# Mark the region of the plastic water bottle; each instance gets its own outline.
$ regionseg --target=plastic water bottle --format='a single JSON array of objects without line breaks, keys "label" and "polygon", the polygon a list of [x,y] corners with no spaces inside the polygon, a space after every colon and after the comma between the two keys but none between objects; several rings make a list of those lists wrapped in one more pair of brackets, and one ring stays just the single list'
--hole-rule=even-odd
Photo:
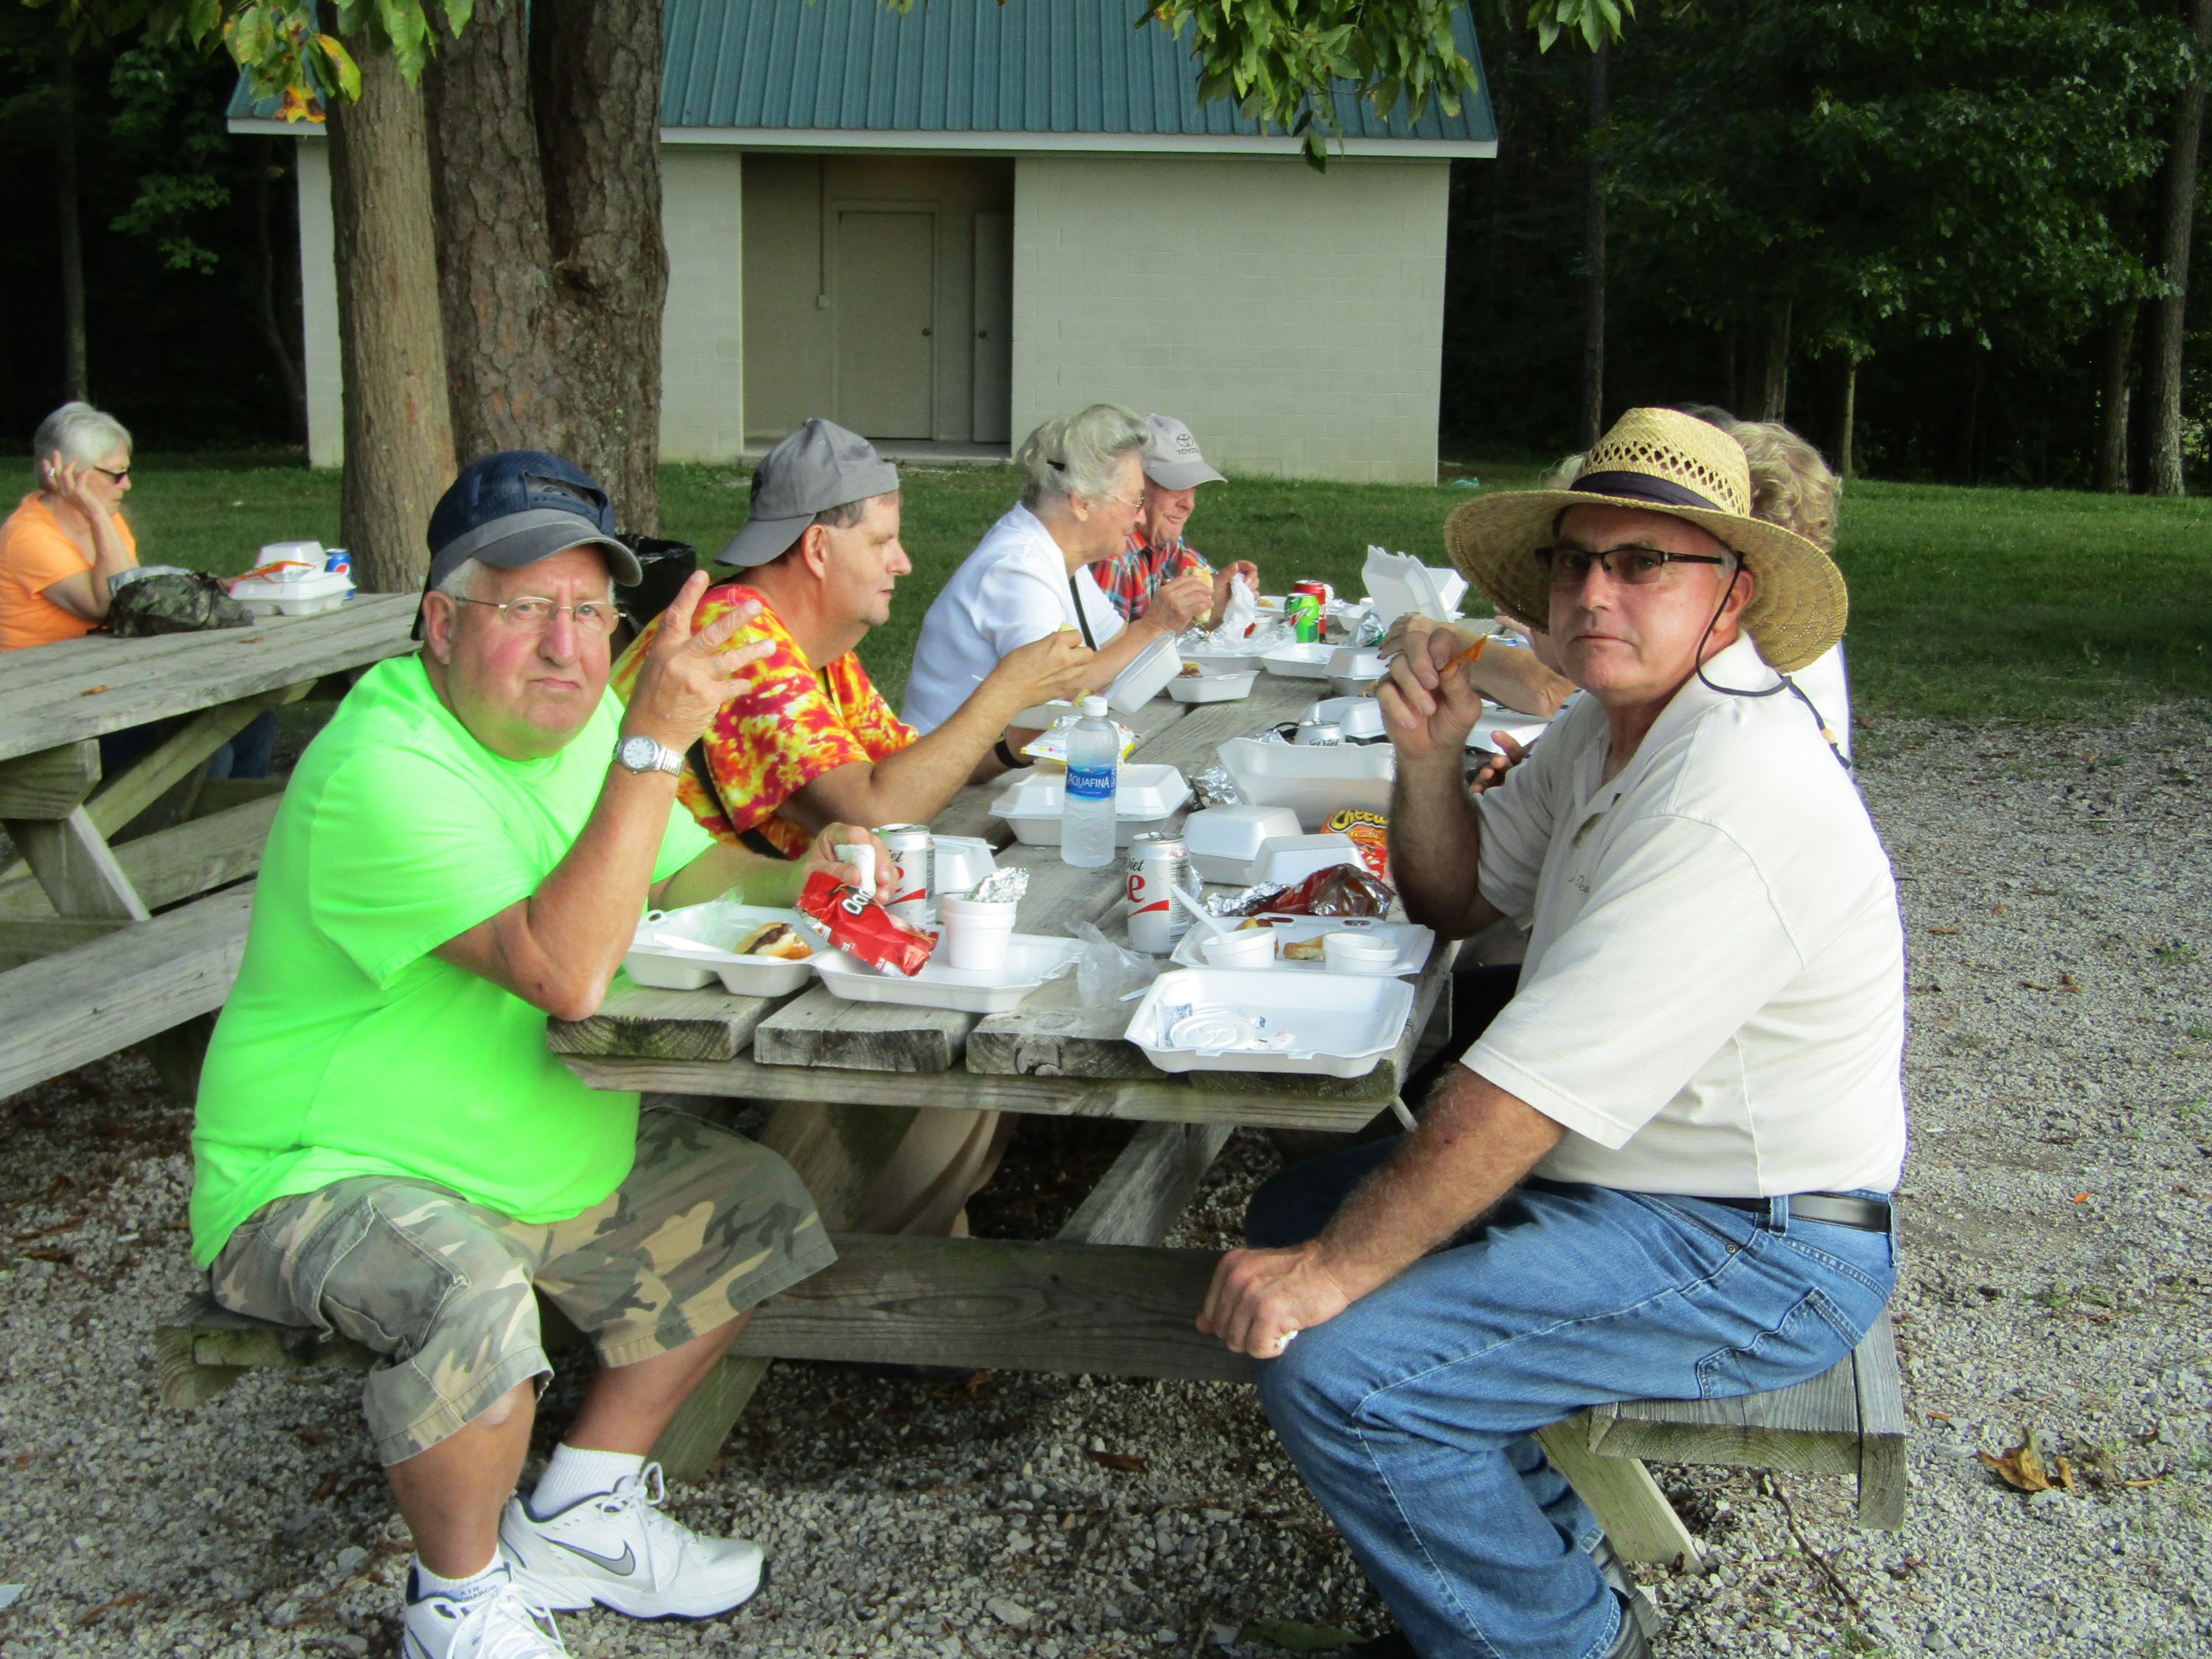
[{"label": "plastic water bottle", "polygon": [[1115,863],[1115,797],[1120,756],[1120,734],[1109,717],[1109,705],[1103,697],[1090,695],[1080,701],[1081,719],[1068,736],[1062,838],[1062,860],[1070,866],[1103,868]]}]

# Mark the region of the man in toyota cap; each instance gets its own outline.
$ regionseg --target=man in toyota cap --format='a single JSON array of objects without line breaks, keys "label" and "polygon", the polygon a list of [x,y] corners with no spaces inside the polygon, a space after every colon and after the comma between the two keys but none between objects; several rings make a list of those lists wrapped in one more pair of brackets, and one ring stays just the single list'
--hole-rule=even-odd
[{"label": "man in toyota cap", "polygon": [[[694,635],[703,574],[678,593],[670,628],[640,665],[627,708],[606,693],[616,580],[638,575],[598,483],[554,455],[510,451],[471,464],[433,513],[422,651],[369,669],[301,757],[270,834],[241,966],[203,1068],[193,1138],[192,1250],[218,1301],[237,1313],[349,1338],[380,1356],[363,1388],[369,1438],[415,1541],[400,1618],[407,1659],[540,1658],[565,1652],[550,1613],[598,1603],[641,1618],[712,1616],[749,1600],[761,1580],[758,1545],[698,1535],[665,1514],[652,1447],[761,1302],[834,1259],[808,1193],[776,1155],[727,1130],[580,1082],[548,1049],[545,1022],[596,1011],[647,908],[700,902],[736,890],[751,902],[787,905],[813,867],[852,878],[827,850],[867,831],[831,825],[801,863],[718,845],[673,803],[678,760],[764,644],[732,647],[747,607]],[[538,1297],[551,1300],[592,1343],[599,1360],[578,1413],[527,1498],[517,1496],[539,1390],[554,1369],[541,1343]]]},{"label": "man in toyota cap", "polygon": [[[901,540],[898,472],[863,437],[817,416],[772,447],[753,473],[751,515],[715,559],[732,576],[708,590],[690,617],[670,612],[646,629],[613,672],[614,689],[624,695],[672,628],[720,629],[731,615],[745,615],[749,658],[728,677],[722,703],[688,757],[677,796],[702,827],[718,838],[778,859],[802,854],[827,823],[848,822],[875,826],[927,822],[963,787],[1019,763],[1003,734],[1019,710],[1079,690],[1093,655],[1074,632],[1048,635],[1010,653],[977,683],[955,713],[925,735],[900,720],[878,692],[856,650],[870,630],[889,621],[897,580],[913,569]],[[990,1112],[923,1112],[860,1211],[862,1231],[945,1234],[960,1229],[965,1200],[995,1170],[1007,1131]]]},{"label": "man in toyota cap", "polygon": [[1205,459],[1188,424],[1157,412],[1145,416],[1149,436],[1140,456],[1144,483],[1142,504],[1124,552],[1091,565],[1091,574],[1115,609],[1127,622],[1143,617],[1161,585],[1191,572],[1211,574],[1214,586],[1209,617],[1218,619],[1227,602],[1232,577],[1242,575],[1256,595],[1260,580],[1256,564],[1240,559],[1215,570],[1184,540],[1182,532],[1195,507],[1200,484],[1226,480]]}]

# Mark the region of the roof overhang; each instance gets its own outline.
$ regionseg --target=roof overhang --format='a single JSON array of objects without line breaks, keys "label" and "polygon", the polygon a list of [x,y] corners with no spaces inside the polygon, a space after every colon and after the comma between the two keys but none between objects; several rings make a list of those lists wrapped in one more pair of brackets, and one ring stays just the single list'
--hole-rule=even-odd
[{"label": "roof overhang", "polygon": [[[1303,154],[1301,141],[1285,136],[915,131],[845,130],[708,128],[663,126],[659,136],[663,145],[747,149],[837,150],[854,152],[1011,155],[1028,154],[1238,156],[1292,156]],[[1353,138],[1329,147],[1330,159],[1437,160],[1496,158],[1498,148],[1495,140]],[[325,137],[323,123],[235,116],[226,122],[229,133],[302,138]]]}]

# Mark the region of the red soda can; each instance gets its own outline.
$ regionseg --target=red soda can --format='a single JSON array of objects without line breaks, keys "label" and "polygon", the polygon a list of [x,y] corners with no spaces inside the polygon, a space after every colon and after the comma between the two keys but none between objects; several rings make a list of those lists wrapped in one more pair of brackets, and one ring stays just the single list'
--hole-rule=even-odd
[{"label": "red soda can", "polygon": [[1127,890],[1130,908],[1127,923],[1131,948],[1152,955],[1168,954],[1192,925],[1188,913],[1174,902],[1170,888],[1178,887],[1195,899],[1201,887],[1182,835],[1171,832],[1146,832],[1134,836],[1127,868]]},{"label": "red soda can", "polygon": [[1335,602],[1336,597],[1333,586],[1327,582],[1313,579],[1304,579],[1293,583],[1289,591],[1294,594],[1310,594],[1317,599],[1324,610]]},{"label": "red soda can", "polygon": [[923,926],[928,921],[933,883],[934,842],[933,834],[925,824],[897,824],[883,827],[878,831],[892,857],[891,894],[884,902],[894,916],[912,925]]}]

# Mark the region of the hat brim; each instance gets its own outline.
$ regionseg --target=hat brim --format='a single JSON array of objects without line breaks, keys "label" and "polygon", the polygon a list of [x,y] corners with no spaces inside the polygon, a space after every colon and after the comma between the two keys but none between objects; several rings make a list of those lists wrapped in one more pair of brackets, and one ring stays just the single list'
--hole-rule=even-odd
[{"label": "hat brim", "polygon": [[779,519],[750,518],[711,561],[718,565],[750,569],[770,562],[786,552],[814,521],[814,513]]},{"label": "hat brim", "polygon": [[1184,462],[1164,462],[1148,464],[1143,468],[1146,477],[1161,488],[1170,489],[1190,489],[1209,482],[1228,482],[1224,476],[1201,460]]},{"label": "hat brim", "polygon": [[630,586],[642,580],[642,568],[632,550],[573,513],[541,507],[507,515],[479,526],[441,548],[434,558],[427,585],[434,586],[470,558],[498,568],[520,568],[575,548],[590,546],[601,551],[617,585]]},{"label": "hat brim", "polygon": [[1818,545],[1779,525],[1723,510],[1656,504],[1650,501],[1570,489],[1507,491],[1463,503],[1445,521],[1445,544],[1458,569],[1494,603],[1541,627],[1548,621],[1549,585],[1531,554],[1549,539],[1554,521],[1565,509],[1583,506],[1612,506],[1680,518],[1705,527],[1741,557],[1755,580],[1755,594],[1742,615],[1742,625],[1770,665],[1786,674],[1804,667],[1832,648],[1842,637],[1848,620],[1848,595],[1843,574]]}]

